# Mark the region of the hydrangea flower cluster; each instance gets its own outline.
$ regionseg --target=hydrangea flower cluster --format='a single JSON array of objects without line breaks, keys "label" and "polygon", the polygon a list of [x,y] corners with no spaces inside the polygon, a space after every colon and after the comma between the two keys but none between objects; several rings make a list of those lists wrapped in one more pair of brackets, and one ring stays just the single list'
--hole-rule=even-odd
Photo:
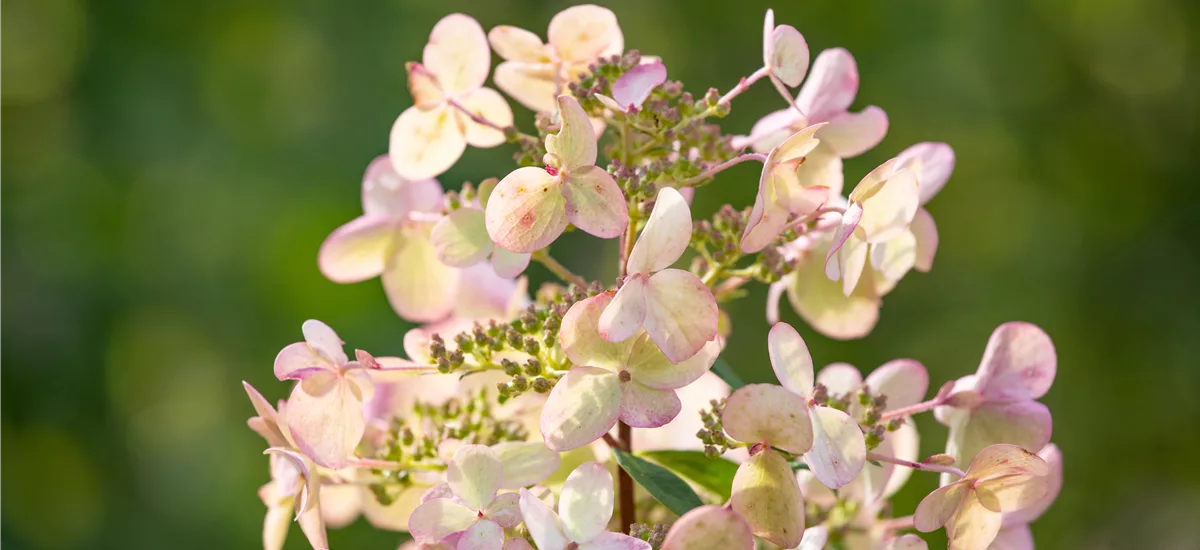
[{"label": "hydrangea flower cluster", "polygon": [[[810,65],[809,45],[798,30],[765,15],[761,64],[728,90],[693,94],[668,77],[669,61],[626,50],[617,17],[606,8],[587,4],[564,10],[551,20],[546,38],[511,25],[487,31],[468,15],[450,14],[435,25],[420,61],[406,65],[413,102],[394,122],[387,154],[369,163],[362,184],[363,215],[332,231],[318,253],[317,266],[334,283],[356,283],[378,276],[397,315],[420,325],[403,336],[403,356],[347,351],[339,334],[319,320],[302,323],[303,341],[283,347],[273,363],[277,379],[292,383],[290,396],[274,406],[249,384],[244,385],[256,413],[247,424],[266,440],[270,480],[258,491],[266,507],[264,549],[281,549],[293,518],[314,549],[329,548],[327,531],[363,518],[380,529],[409,532],[403,550],[749,550],[753,548],[899,550],[928,548],[919,534],[943,528],[954,550],[1032,550],[1031,523],[1049,507],[1062,485],[1062,453],[1051,441],[1051,413],[1038,400],[1050,390],[1057,366],[1053,343],[1040,328],[1020,321],[999,326],[988,341],[977,373],[946,383],[931,396],[927,370],[912,358],[890,361],[866,375],[845,362],[817,369],[802,334],[778,318],[783,295],[814,332],[833,339],[864,338],[879,320],[882,300],[911,271],[930,271],[938,245],[938,230],[926,205],[949,180],[956,159],[948,144],[919,142],[872,169],[846,194],[843,164],[880,144],[889,122],[881,107],[852,108],[860,80],[853,56],[841,47],[823,50]],[[778,384],[743,384],[733,369],[737,351],[724,348],[735,323],[723,309],[753,282],[769,285],[767,350]],[[549,248],[573,228],[616,244],[615,285],[589,281],[554,259]],[[757,190],[705,219],[696,219],[689,202],[730,167],[747,161],[763,164]],[[507,145],[514,147],[515,169],[448,191],[437,180],[472,147]],[[717,125],[746,89],[765,78],[784,100],[742,136]],[[906,516],[888,502],[915,471],[939,474],[940,485]],[[944,453],[921,458],[913,416],[928,411],[950,429]],[[559,278],[529,295],[523,271],[534,261]],[[490,73],[497,89],[537,114],[531,126],[518,128],[506,97],[486,85]],[[491,71],[492,49],[505,60]]]}]

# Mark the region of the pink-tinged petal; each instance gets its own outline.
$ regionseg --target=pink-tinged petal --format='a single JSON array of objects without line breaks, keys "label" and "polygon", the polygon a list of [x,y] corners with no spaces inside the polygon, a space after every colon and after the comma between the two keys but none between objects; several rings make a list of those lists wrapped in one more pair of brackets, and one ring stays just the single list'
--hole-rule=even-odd
[{"label": "pink-tinged petal", "polygon": [[976,491],[980,501],[985,507],[994,512],[1017,512],[1038,504],[1047,494],[1048,487],[1045,476],[1036,476],[1024,474],[1018,475],[1005,475],[980,481],[976,486]]},{"label": "pink-tinged petal", "polygon": [[818,137],[842,158],[856,157],[878,145],[886,135],[889,124],[886,113],[880,108],[875,106],[869,106],[857,113],[848,112],[837,114],[831,118],[827,127],[823,128]]},{"label": "pink-tinged petal", "polygon": [[863,382],[861,374],[857,368],[847,363],[832,363],[822,368],[817,375],[816,382],[824,386],[830,395],[839,396],[859,391]]},{"label": "pink-tinged petal", "polygon": [[1021,475],[1045,476],[1050,474],[1050,466],[1041,457],[1017,445],[1009,444],[993,444],[981,450],[971,462],[967,472],[967,478],[973,480],[983,480],[998,476]]},{"label": "pink-tinged petal", "polygon": [[637,240],[627,262],[627,270],[631,273],[650,273],[665,269],[678,260],[687,249],[692,233],[692,220],[689,206],[681,194],[673,188],[665,187],[659,191],[651,214],[643,231]]},{"label": "pink-tinged petal", "polygon": [[788,166],[793,169],[811,152],[819,145],[821,140],[815,137],[818,132],[827,125],[823,123],[818,123],[807,126],[791,135],[768,154],[768,158],[764,163],[764,170],[768,168],[774,169],[779,166]]},{"label": "pink-tinged petal", "polygon": [[502,550],[535,550],[535,548],[529,544],[530,543],[523,538],[512,538],[505,542]]},{"label": "pink-tinged petal", "polygon": [[600,533],[595,537],[588,541],[579,545],[579,550],[652,550],[652,546],[647,542],[625,534],[605,531]]},{"label": "pink-tinged petal", "polygon": [[847,298],[843,293],[840,284],[827,279],[818,254],[813,254],[817,257],[805,261],[791,279],[791,284],[787,287],[789,300],[796,312],[815,330],[828,337],[841,340],[861,338],[868,335],[878,321],[880,302],[870,285],[861,285]]},{"label": "pink-tinged petal", "polygon": [[[273,447],[265,450],[263,454],[269,455],[273,479],[276,485],[275,493],[282,498],[295,497],[296,518],[315,506],[320,485],[319,477],[315,475],[315,468],[307,457],[289,449]],[[304,486],[298,485],[303,480]]]},{"label": "pink-tinged petal", "polygon": [[731,508],[745,518],[756,535],[784,548],[795,548],[802,540],[805,524],[804,500],[795,476],[788,462],[778,453],[770,449],[766,449],[751,458],[739,467],[732,484]]},{"label": "pink-tinged petal", "polygon": [[379,529],[398,531],[409,531],[409,518],[413,512],[421,503],[420,498],[426,487],[421,486],[416,486],[402,490],[392,503],[387,506],[383,506],[366,487],[362,488],[362,509],[363,515],[371,525]]},{"label": "pink-tinged petal", "polygon": [[855,189],[850,196],[850,202],[863,204],[863,212],[855,232],[861,231],[867,241],[871,243],[885,242],[897,236],[907,229],[919,207],[919,195],[915,174],[910,170],[902,170],[888,176],[893,161],[889,161],[868,175]]},{"label": "pink-tinged petal", "polygon": [[949,543],[948,550],[965,550],[986,549],[996,537],[1001,527],[1001,514],[989,510],[980,504],[978,500],[969,497],[949,521],[946,526]]},{"label": "pink-tinged petal", "polygon": [[[843,163],[841,158],[831,148],[822,142],[806,156],[804,162],[796,169],[796,179],[805,189],[822,188],[826,189],[824,200],[820,201],[821,204],[832,203],[840,197],[844,184]],[[803,196],[800,198],[812,200],[809,196]]]},{"label": "pink-tinged petal", "polygon": [[297,518],[297,522],[301,525],[301,529],[311,546],[315,549],[320,549],[324,550],[329,548],[325,526],[322,520],[319,508],[311,507]]},{"label": "pink-tinged petal", "polygon": [[662,550],[695,550],[699,549],[750,550],[754,549],[754,538],[749,523],[734,510],[718,506],[707,505],[693,509],[682,516],[673,524],[662,545]]},{"label": "pink-tinged petal", "polygon": [[[499,93],[489,88],[479,88],[462,94],[458,99],[458,103],[469,112],[500,127],[508,127],[513,125],[513,115],[510,107],[505,99]],[[482,148],[490,148],[505,143],[506,139],[503,132],[488,125],[480,124],[464,116],[462,122],[466,128],[466,140],[469,145]]]},{"label": "pink-tinged petal", "polygon": [[1024,507],[1019,510],[1011,512],[1006,511],[1003,520],[1005,526],[1013,526],[1022,524],[1031,523],[1042,515],[1056,499],[1061,490],[1063,481],[1063,467],[1061,450],[1055,444],[1049,444],[1037,454],[1047,463],[1049,473],[1042,478],[1046,488],[1044,496],[1036,502]]},{"label": "pink-tinged petal", "polygon": [[750,384],[738,389],[728,399],[721,418],[727,435],[738,441],[749,443],[762,443],[779,448],[794,454],[803,454],[813,446],[813,429],[809,417],[809,408],[804,399],[781,387],[768,384]]},{"label": "pink-tinged petal", "polygon": [[560,129],[557,133],[547,136],[545,145],[548,153],[557,156],[559,162],[554,166],[568,172],[575,168],[591,166],[595,164],[597,157],[597,148],[596,137],[589,118],[575,98],[568,95],[560,95],[557,100],[559,115]]},{"label": "pink-tinged petal", "polygon": [[923,208],[919,208],[910,226],[916,241],[914,268],[922,272],[931,271],[937,250],[939,239],[936,224],[930,213]]},{"label": "pink-tinged petal", "polygon": [[788,212],[774,183],[774,178],[769,178],[766,184],[761,186],[752,209],[740,242],[740,247],[743,252],[750,254],[759,252],[776,240],[787,224],[788,218]]},{"label": "pink-tinged petal", "polygon": [[575,303],[562,318],[558,340],[568,358],[575,364],[602,368],[616,372],[626,364],[636,340],[626,339],[618,343],[611,343],[601,338],[600,323],[603,314],[612,302],[617,292],[608,291]]},{"label": "pink-tinged petal", "polygon": [[646,313],[644,327],[647,333],[671,361],[680,362],[695,355],[708,342],[717,336],[718,308],[716,301],[708,287],[695,275],[687,271],[676,269],[665,269],[651,276],[646,285],[645,295]]},{"label": "pink-tinged petal", "polygon": [[769,285],[766,306],[766,319],[769,324],[774,324],[780,322],[781,315],[780,314],[779,304],[785,293],[790,279],[786,277],[785,278]]},{"label": "pink-tinged petal", "polygon": [[634,335],[644,324],[647,314],[646,294],[647,278],[641,275],[635,275],[627,278],[610,303],[605,308],[599,319],[598,329],[600,337],[610,342],[622,342]]},{"label": "pink-tinged petal", "polygon": [[491,253],[494,246],[487,232],[483,210],[471,208],[461,208],[446,215],[433,226],[430,237],[438,259],[444,264],[455,267],[469,267],[484,260]]},{"label": "pink-tinged petal", "polygon": [[564,532],[572,541],[579,542],[589,541],[605,530],[613,512],[615,495],[612,476],[606,467],[596,462],[586,462],[578,467],[567,477],[560,494],[558,509]]},{"label": "pink-tinged petal", "polygon": [[800,85],[808,69],[810,57],[809,48],[802,34],[792,26],[782,25],[773,29],[770,38],[771,47],[765,53],[764,66],[777,78],[789,87],[795,87]]},{"label": "pink-tinged petal", "polygon": [[837,489],[856,478],[865,464],[866,452],[864,436],[857,423],[849,415],[839,410],[824,406],[812,408],[810,415],[813,426],[813,442],[811,450],[803,457],[817,479],[830,488]]},{"label": "pink-tinged petal", "polygon": [[276,411],[260,393],[248,383],[243,381],[244,388],[258,416],[251,418],[248,424],[273,447],[289,447],[289,443],[280,428],[276,419]]},{"label": "pink-tinged petal", "polygon": [[477,513],[453,500],[444,498],[435,498],[427,501],[416,508],[408,520],[408,528],[415,540],[431,543],[439,541],[449,535],[466,530],[478,520]]},{"label": "pink-tinged petal", "polygon": [[802,539],[799,545],[795,550],[822,550],[828,541],[829,537],[829,528],[825,525],[819,525],[805,529]]},{"label": "pink-tinged petal", "polygon": [[495,247],[492,256],[491,263],[494,273],[500,277],[505,278],[513,278],[523,273],[530,263],[531,255],[527,253],[519,253],[511,252],[501,247]]},{"label": "pink-tinged petal", "polygon": [[[837,227],[833,236],[831,245],[826,254],[825,267],[827,275],[831,280],[839,280],[842,267],[837,259],[837,254],[854,233],[863,217],[863,205],[860,203],[850,202],[841,218],[841,223]],[[836,269],[836,273],[831,273],[829,269]]]},{"label": "pink-tinged petal", "polygon": [[922,142],[909,147],[896,156],[898,167],[917,166],[917,176],[920,188],[920,201],[922,205],[928,203],[945,185],[953,171],[955,163],[955,155],[953,149],[945,143],[933,142]]},{"label": "pink-tinged petal", "polygon": [[947,443],[947,453],[956,458],[961,465],[967,463],[986,447],[995,444],[1006,444],[1018,446],[1025,449],[1041,449],[1049,442],[1052,432],[1052,420],[1050,410],[1044,405],[1034,400],[1007,404],[988,403],[975,409],[961,419],[959,423],[952,424]]},{"label": "pink-tinged petal", "polygon": [[624,195],[611,174],[598,166],[587,166],[582,168],[576,168],[568,172],[560,188],[565,201],[565,211],[567,219],[576,226],[588,233],[601,238],[615,238],[624,232],[628,223],[628,212]]},{"label": "pink-tinged petal", "polygon": [[420,179],[434,177],[446,171],[458,161],[467,145],[464,129],[457,114],[452,108],[442,107],[426,110],[411,106],[397,118],[390,132],[389,156],[397,173],[406,179]]},{"label": "pink-tinged petal", "polygon": [[[892,455],[904,460],[917,461],[919,453],[919,436],[915,425],[911,422],[904,422],[899,429],[888,436],[888,441]],[[888,477],[886,486],[881,497],[887,498],[897,493],[905,484],[914,471],[908,468],[896,467],[892,475]]]},{"label": "pink-tinged petal", "polygon": [[323,275],[332,281],[340,283],[352,283],[367,280],[381,274],[395,235],[398,229],[394,219],[382,216],[362,216],[334,230],[323,242],[318,253],[318,265]]},{"label": "pink-tinged petal", "polygon": [[548,447],[557,451],[567,451],[587,444],[600,438],[615,425],[619,415],[621,398],[620,383],[615,373],[603,369],[583,366],[573,368],[557,383],[547,399],[541,415],[540,429]]},{"label": "pink-tinged petal", "polygon": [[488,34],[488,40],[492,48],[501,58],[511,61],[519,61],[533,63],[542,63],[549,62],[550,58],[546,55],[546,49],[540,38],[535,33],[513,26],[502,25],[493,28]]},{"label": "pink-tinged petal", "polygon": [[665,82],[667,77],[666,66],[659,62],[635,66],[615,81],[612,86],[613,98],[623,110],[633,107],[640,107],[654,89]]},{"label": "pink-tinged petal", "polygon": [[385,154],[374,159],[368,166],[364,175],[362,187],[362,205],[365,216],[382,216],[394,218],[403,218],[412,212],[440,212],[443,205],[444,193],[439,183],[434,179],[407,180],[397,173],[389,156]]},{"label": "pink-tinged petal", "polygon": [[448,483],[441,483],[432,487],[431,487],[422,494],[420,498],[420,503],[424,503],[434,499],[455,499],[453,490]]},{"label": "pink-tinged petal", "polygon": [[421,109],[430,109],[436,107],[446,99],[445,95],[432,72],[419,63],[409,62],[406,66],[409,91],[413,98],[415,106]]},{"label": "pink-tinged petal", "polygon": [[446,337],[471,328],[471,320],[492,319],[505,320],[514,318],[518,312],[528,306],[527,280],[523,278],[516,280],[504,277],[496,273],[494,269],[483,263],[463,269],[453,314],[453,318],[459,319],[460,326],[440,328]]},{"label": "pink-tinged petal", "polygon": [[1037,399],[1045,395],[1052,385],[1056,372],[1056,353],[1050,337],[1038,326],[1022,322],[1010,322],[1002,325],[995,330],[989,339],[978,373],[980,379],[978,391],[989,401],[1013,401]]},{"label": "pink-tinged petal", "polygon": [[770,67],[771,50],[773,46],[772,34],[775,28],[775,19],[773,9],[768,8],[764,18],[763,35],[763,45],[762,49],[763,55],[764,67]]},{"label": "pink-tinged petal", "polygon": [[309,319],[302,324],[302,332],[309,347],[322,358],[335,365],[343,365],[348,362],[348,358],[343,349],[343,342],[333,329],[321,321]]},{"label": "pink-tinged petal", "polygon": [[516,489],[539,483],[554,473],[558,468],[561,462],[559,453],[550,449],[542,442],[503,442],[490,447],[502,463],[504,471],[502,489]]},{"label": "pink-tinged petal", "polygon": [[634,344],[624,368],[632,375],[634,381],[655,389],[672,390],[685,387],[701,377],[710,369],[721,351],[721,339],[715,339],[708,342],[695,355],[678,363],[672,363],[646,334],[642,333],[634,339]]},{"label": "pink-tinged petal", "polygon": [[913,534],[906,534],[888,542],[884,550],[928,550],[928,546],[926,542],[918,536]]},{"label": "pink-tinged petal", "polygon": [[406,224],[397,238],[382,278],[385,292],[394,310],[404,319],[416,322],[429,322],[443,319],[452,312],[459,287],[460,271],[444,264],[437,258],[437,251],[430,239],[433,224],[411,222]]},{"label": "pink-tinged petal", "polygon": [[551,19],[548,30],[548,41],[556,50],[560,58],[568,62],[587,63],[600,56],[623,52],[623,36],[617,22],[616,16],[608,9],[591,4],[571,7],[560,12]]},{"label": "pink-tinged petal", "polygon": [[491,60],[487,37],[479,23],[471,17],[461,14],[452,14],[443,18],[434,26],[423,52],[423,63],[436,77],[443,90],[452,94],[473,90],[483,85],[490,70]]},{"label": "pink-tinged petal", "polygon": [[768,346],[770,361],[775,374],[781,385],[797,395],[807,396],[812,392],[814,379],[812,358],[804,340],[792,326],[786,323],[776,323],[770,330],[768,336]]},{"label": "pink-tinged petal", "polygon": [[621,389],[620,420],[626,424],[636,428],[657,428],[670,422],[680,413],[682,405],[674,390],[665,390],[653,389],[633,380],[621,383]]},{"label": "pink-tinged petal", "polygon": [[484,512],[485,518],[495,522],[505,529],[516,528],[522,521],[519,505],[519,494],[515,493],[503,493],[496,496]]},{"label": "pink-tinged petal", "polygon": [[921,363],[910,359],[897,359],[886,363],[876,369],[866,378],[865,383],[875,395],[881,394],[887,396],[886,410],[893,410],[913,405],[922,401],[928,389],[929,378],[926,370]]},{"label": "pink-tinged petal", "polygon": [[914,527],[921,532],[931,532],[945,525],[967,498],[975,498],[969,494],[968,484],[960,482],[956,482],[942,487],[927,495],[919,504],[914,514]]},{"label": "pink-tinged petal", "polygon": [[[702,445],[695,435],[698,430],[704,427],[698,414],[681,414],[668,424],[659,428],[637,430],[633,432],[634,448],[642,450],[672,450],[683,449],[702,450]],[[699,379],[683,388],[676,390],[684,411],[696,411],[709,406],[710,400],[727,398],[731,392],[730,386],[713,373],[707,372]]]},{"label": "pink-tinged petal", "polygon": [[365,368],[357,367],[359,368],[350,368],[344,371],[345,380],[351,385],[351,390],[362,402],[367,402],[373,399],[374,395],[374,383],[370,375]]},{"label": "pink-tinged petal", "polygon": [[747,143],[755,152],[766,153],[773,149],[783,142],[797,130],[797,126],[803,125],[805,121],[803,117],[792,108],[787,108],[767,114],[754,125],[748,138],[753,140]]},{"label": "pink-tinged petal", "polygon": [[457,450],[447,465],[447,481],[454,493],[467,507],[477,511],[483,511],[492,500],[498,490],[503,484],[503,466],[496,454],[484,445],[464,445]]},{"label": "pink-tinged petal", "polygon": [[556,109],[556,101],[555,66],[548,63],[529,63],[513,61],[506,61],[497,66],[493,77],[497,87],[526,107],[536,112],[551,113]]},{"label": "pink-tinged petal", "polygon": [[539,550],[564,550],[570,541],[563,532],[562,525],[558,515],[544,502],[528,490],[521,489],[519,505],[526,526],[534,542]]},{"label": "pink-tinged petal", "polygon": [[512,172],[499,183],[489,199],[485,217],[487,230],[492,240],[509,251],[520,253],[531,253],[546,247],[561,235],[568,224],[565,207],[565,200],[560,190],[558,181],[543,169],[535,167],[523,167]]},{"label": "pink-tinged petal", "polygon": [[288,401],[287,422],[294,440],[302,452],[319,465],[335,469],[344,466],[346,460],[355,450],[365,430],[362,398],[354,392],[350,383],[344,379],[331,374],[332,380],[319,386],[308,381],[296,385]]},{"label": "pink-tinged petal", "polygon": [[455,548],[457,550],[502,550],[505,536],[503,528],[495,522],[485,519],[481,519],[473,524],[461,535]]},{"label": "pink-tinged petal", "polygon": [[996,537],[987,548],[987,550],[1034,550],[1034,541],[1032,533],[1027,524],[1020,524],[1019,525],[1007,526],[1002,527]]},{"label": "pink-tinged petal", "polygon": [[834,48],[822,51],[813,63],[809,78],[801,90],[797,98],[797,103],[811,121],[826,121],[832,116],[846,111],[853,102],[857,92],[859,81],[859,76],[853,56],[843,48]]}]

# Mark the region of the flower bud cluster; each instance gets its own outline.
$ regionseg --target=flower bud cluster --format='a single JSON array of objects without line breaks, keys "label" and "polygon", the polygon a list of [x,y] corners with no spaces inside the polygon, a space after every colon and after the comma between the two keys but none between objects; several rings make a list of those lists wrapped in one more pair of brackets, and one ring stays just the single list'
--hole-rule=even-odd
[{"label": "flower bud cluster", "polygon": [[721,421],[721,416],[727,400],[723,398],[719,400],[710,400],[710,409],[704,409],[699,412],[705,427],[697,432],[696,435],[704,445],[705,454],[710,458],[719,457],[733,447],[738,446],[737,442],[729,438],[724,431]]},{"label": "flower bud cluster", "polygon": [[657,550],[661,548],[669,530],[669,526],[661,524],[647,524],[637,523],[629,526],[629,535],[633,537],[649,543],[654,550]]}]

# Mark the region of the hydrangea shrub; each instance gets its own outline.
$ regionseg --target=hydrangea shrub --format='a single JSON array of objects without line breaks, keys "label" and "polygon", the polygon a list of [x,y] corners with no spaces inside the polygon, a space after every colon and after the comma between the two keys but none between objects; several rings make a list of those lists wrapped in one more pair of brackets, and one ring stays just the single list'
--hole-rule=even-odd
[{"label": "hydrangea shrub", "polygon": [[[918,142],[847,186],[842,165],[880,144],[889,122],[879,106],[851,109],[860,83],[855,60],[844,48],[825,49],[810,63],[810,48],[798,30],[765,14],[761,65],[724,93],[714,88],[695,95],[667,77],[669,61],[627,50],[614,13],[586,4],[564,10],[551,20],[545,37],[514,26],[485,30],[469,15],[451,14],[435,24],[420,60],[406,65],[413,105],[398,115],[386,154],[369,163],[362,184],[363,215],[334,230],[319,249],[318,266],[332,282],[353,283],[379,277],[397,315],[421,325],[403,337],[404,358],[348,351],[339,335],[320,320],[302,324],[303,341],[285,346],[273,363],[277,379],[293,383],[289,398],[273,405],[246,383],[255,414],[247,424],[265,439],[270,481],[258,491],[266,507],[263,548],[280,549],[294,521],[315,549],[329,548],[327,532],[363,517],[377,528],[410,533],[402,549],[498,550],[927,549],[919,534],[944,528],[952,550],[1020,550],[1034,547],[1029,525],[1049,507],[1062,485],[1062,454],[1051,441],[1051,413],[1041,402],[1056,376],[1055,346],[1039,327],[1018,321],[999,326],[985,345],[978,371],[931,390],[927,370],[912,358],[890,361],[866,375],[846,362],[817,367],[801,334],[778,318],[783,295],[812,330],[834,339],[862,339],[878,321],[882,299],[911,271],[930,271],[938,248],[937,226],[926,205],[950,179],[956,158],[949,144]],[[766,345],[778,384],[742,384],[724,343],[733,324],[722,309],[753,283],[769,285]],[[588,281],[554,259],[549,250],[562,234],[576,228],[617,249],[616,284]],[[745,162],[762,163],[758,186],[708,219],[695,219],[690,200],[730,167]],[[448,192],[436,179],[461,159],[467,148],[513,147],[515,169]],[[729,133],[718,124],[746,89],[764,80],[780,93],[780,104],[744,134]],[[915,471],[939,474],[940,485],[906,515],[888,502]],[[950,430],[944,453],[921,458],[913,416],[929,411]],[[560,278],[530,294],[523,272],[534,261]],[[532,125],[517,126],[505,95],[537,113]],[[504,60],[492,72],[492,50]]]}]

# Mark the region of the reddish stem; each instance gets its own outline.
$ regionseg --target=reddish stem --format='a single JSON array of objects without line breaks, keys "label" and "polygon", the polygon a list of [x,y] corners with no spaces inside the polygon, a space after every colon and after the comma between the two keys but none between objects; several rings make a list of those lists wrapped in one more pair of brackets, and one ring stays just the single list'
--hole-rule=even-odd
[{"label": "reddish stem", "polygon": [[[618,490],[622,533],[628,530],[630,526],[636,523],[636,507],[633,480],[623,468],[618,468]],[[632,428],[623,422],[618,421],[618,440],[623,451],[632,452]]]}]

